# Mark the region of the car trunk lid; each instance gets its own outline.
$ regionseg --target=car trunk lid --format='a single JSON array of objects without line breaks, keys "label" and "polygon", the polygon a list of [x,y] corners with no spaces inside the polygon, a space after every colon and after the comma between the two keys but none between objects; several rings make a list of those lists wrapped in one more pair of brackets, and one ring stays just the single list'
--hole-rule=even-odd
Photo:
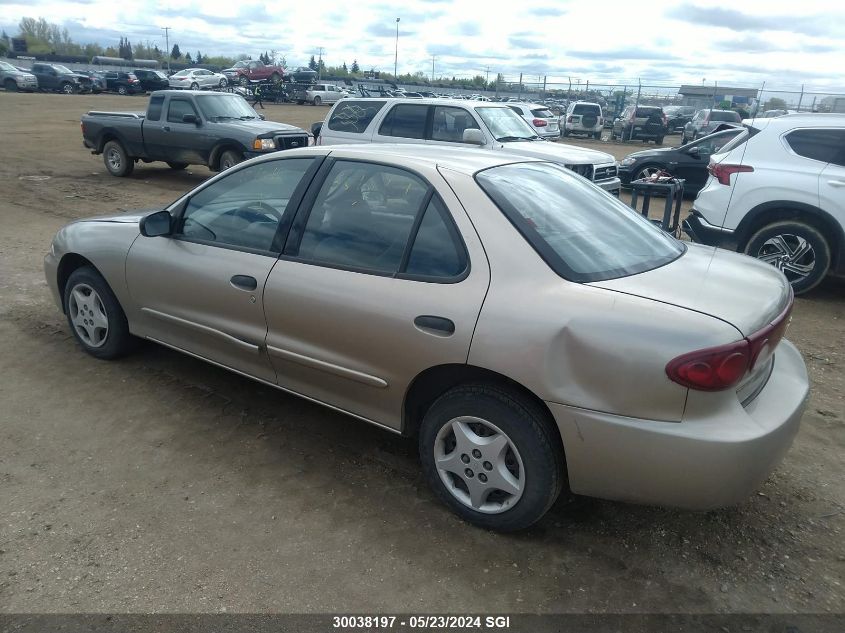
[{"label": "car trunk lid", "polygon": [[689,244],[686,253],[674,261],[657,269],[626,277],[592,283],[591,285],[669,304],[712,316],[733,325],[744,338],[754,334],[776,319],[788,306],[792,296],[790,286],[783,274],[772,266],[750,257],[704,245]]}]

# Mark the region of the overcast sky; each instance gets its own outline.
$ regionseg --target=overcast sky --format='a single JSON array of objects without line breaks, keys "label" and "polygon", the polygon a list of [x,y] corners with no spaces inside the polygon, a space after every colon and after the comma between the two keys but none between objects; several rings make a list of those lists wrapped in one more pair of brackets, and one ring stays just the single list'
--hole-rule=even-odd
[{"label": "overcast sky", "polygon": [[362,67],[393,71],[396,17],[400,17],[398,72],[431,72],[433,55],[436,74],[464,76],[500,72],[513,77],[523,72],[529,82],[547,74],[550,82],[571,79],[605,84],[612,81],[664,83],[721,83],[791,89],[807,83],[808,89],[845,91],[845,3],[840,0],[747,0],[740,2],[649,0],[533,0],[525,3],[508,0],[405,0],[394,3],[376,0],[322,0],[315,2],[231,0],[80,0],[74,3],[51,0],[0,0],[0,24],[12,35],[21,16],[40,17],[66,25],[75,41],[115,44],[122,34],[134,43],[150,41],[164,48],[163,26],[171,26],[170,43],[178,42],[182,51],[254,55],[273,48],[285,56],[289,66],[303,65],[322,46],[327,65],[357,60]]}]

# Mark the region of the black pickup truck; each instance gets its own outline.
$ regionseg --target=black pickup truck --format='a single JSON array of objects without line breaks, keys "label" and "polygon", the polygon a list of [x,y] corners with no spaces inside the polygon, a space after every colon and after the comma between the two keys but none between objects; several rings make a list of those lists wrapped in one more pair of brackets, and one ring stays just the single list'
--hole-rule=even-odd
[{"label": "black pickup truck", "polygon": [[144,162],[164,161],[173,169],[183,169],[190,164],[203,164],[216,171],[222,171],[247,158],[276,151],[307,146],[313,141],[308,132],[292,125],[266,121],[252,109],[242,96],[236,94],[178,90],[164,90],[151,93],[147,112],[110,112],[92,111],[82,117],[83,143],[95,154],[103,154],[105,167],[113,176],[129,176],[138,160]]}]

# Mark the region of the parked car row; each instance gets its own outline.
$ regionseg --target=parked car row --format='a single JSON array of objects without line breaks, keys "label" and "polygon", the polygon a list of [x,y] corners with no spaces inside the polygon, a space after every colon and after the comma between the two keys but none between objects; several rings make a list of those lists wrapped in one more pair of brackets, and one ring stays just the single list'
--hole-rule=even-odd
[{"label": "parked car row", "polygon": [[58,92],[66,94],[77,94],[111,92],[123,95],[132,95],[169,87],[168,77],[163,71],[148,69],[135,69],[130,71],[89,69],[71,70],[60,64],[37,62],[28,69],[18,68],[7,62],[0,60],[0,84],[8,91],[41,91]]}]

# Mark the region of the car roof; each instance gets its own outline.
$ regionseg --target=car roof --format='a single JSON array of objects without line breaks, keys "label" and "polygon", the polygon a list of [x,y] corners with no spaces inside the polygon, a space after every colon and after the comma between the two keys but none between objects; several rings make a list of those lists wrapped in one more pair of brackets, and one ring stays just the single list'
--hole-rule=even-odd
[{"label": "car roof", "polygon": [[[783,129],[798,127],[845,127],[845,114],[833,113],[797,113],[783,115],[779,117],[757,119],[753,119],[753,127],[760,129],[767,127]],[[744,122],[751,124],[752,119],[746,119]]]},{"label": "car roof", "polygon": [[370,102],[378,100],[391,103],[405,103],[418,105],[422,104],[439,105],[444,105],[444,102],[453,102],[457,105],[469,106],[496,107],[507,108],[508,106],[499,102],[490,102],[472,101],[467,99],[441,98],[427,98],[429,97],[420,98],[383,97],[376,96],[374,97],[360,97],[346,98],[337,103],[348,103],[356,101],[366,101]]},{"label": "car roof", "polygon": [[[410,160],[419,165],[435,169],[441,167],[467,175],[472,175],[482,170],[506,164],[533,162],[544,162],[537,159],[514,155],[504,151],[490,152],[474,148],[463,148],[451,146],[439,146],[419,144],[393,144],[378,143],[374,144],[345,144],[310,147],[283,151],[284,157],[291,157],[295,155],[331,155],[336,158],[343,158],[365,160],[380,162],[394,158],[404,161]],[[271,153],[258,160],[270,160],[280,158],[279,153]]]}]

